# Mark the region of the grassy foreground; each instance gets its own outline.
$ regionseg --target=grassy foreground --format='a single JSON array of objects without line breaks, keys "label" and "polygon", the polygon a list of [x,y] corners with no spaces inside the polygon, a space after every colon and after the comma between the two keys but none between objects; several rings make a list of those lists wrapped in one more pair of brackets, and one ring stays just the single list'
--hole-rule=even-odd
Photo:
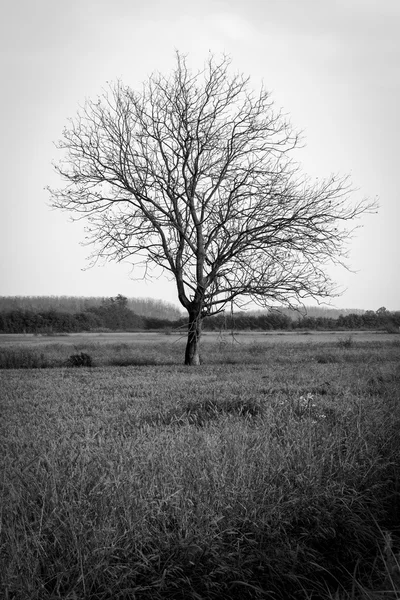
[{"label": "grassy foreground", "polygon": [[[163,345],[89,344],[74,350],[92,356],[94,368],[67,368],[65,361],[72,350],[68,346],[12,347],[0,351],[1,426],[0,439],[1,480],[0,597],[8,600],[55,599],[201,599],[292,598],[305,599],[396,598],[400,591],[399,545],[400,537],[400,345],[397,339],[386,342],[352,342],[291,345],[272,343],[240,345],[208,344],[201,368],[182,368],[183,346],[166,338]],[[28,364],[32,356],[42,363]]]}]

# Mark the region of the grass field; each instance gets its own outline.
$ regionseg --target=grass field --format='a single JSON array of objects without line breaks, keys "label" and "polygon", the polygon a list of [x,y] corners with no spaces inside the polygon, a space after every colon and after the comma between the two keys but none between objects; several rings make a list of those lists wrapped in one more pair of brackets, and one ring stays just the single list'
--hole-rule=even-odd
[{"label": "grass field", "polygon": [[[400,341],[396,335],[339,333],[302,335],[240,334],[232,345],[230,336],[204,335],[201,367],[183,367],[184,340],[174,335],[156,334],[45,337],[17,336],[0,337],[1,435],[1,495],[0,596],[8,600],[43,599],[205,599],[290,598],[307,599],[396,598],[400,592]],[[90,355],[93,367],[68,368],[70,355]]]},{"label": "grass field", "polygon": [[[166,343],[166,332],[140,332],[130,333],[120,332],[118,333],[88,333],[40,335],[30,334],[0,334],[0,348],[9,344],[15,345],[28,344],[40,345],[52,343],[62,343],[68,345],[94,343],[126,343],[131,344],[152,343]],[[339,331],[328,332],[324,331],[284,331],[280,332],[274,331],[266,332],[246,331],[234,332],[235,342],[246,343],[287,342],[291,343],[330,342],[339,340],[350,336],[356,341],[390,341],[394,335],[378,331],[364,331],[360,330],[351,332]],[[227,344],[232,341],[232,333],[227,331],[222,334],[213,332],[203,332],[202,343],[219,343],[224,340]],[[185,332],[179,333],[172,331],[167,334],[180,341],[185,338]]]}]

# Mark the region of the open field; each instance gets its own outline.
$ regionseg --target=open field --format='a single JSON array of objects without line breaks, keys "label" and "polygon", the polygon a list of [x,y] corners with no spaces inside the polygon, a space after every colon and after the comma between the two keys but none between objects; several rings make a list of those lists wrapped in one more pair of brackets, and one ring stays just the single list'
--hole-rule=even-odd
[{"label": "open field", "polygon": [[[3,345],[12,344],[32,344],[65,343],[69,344],[102,343],[164,343],[168,341],[164,332],[135,332],[133,333],[84,333],[52,335],[18,334],[0,334],[0,349]],[[235,340],[240,343],[272,342],[289,343],[331,342],[350,336],[359,342],[374,341],[391,341],[394,335],[378,331],[340,331],[328,332],[324,331],[288,332],[244,332],[234,332]],[[231,332],[227,331],[222,334],[211,332],[204,332],[202,336],[202,343],[212,343],[219,342],[222,336],[229,343],[232,338]],[[185,339],[186,331],[180,333],[168,332],[174,338]]]},{"label": "open field", "polygon": [[[355,599],[395,598],[400,586],[400,343],[397,335],[340,333],[307,335],[239,334],[233,346],[230,336],[204,335],[203,366],[190,368],[182,366],[185,339],[163,334],[120,334],[49,337],[13,336],[0,340],[1,480],[0,597],[16,600],[65,598],[70,600],[254,598]],[[65,361],[75,352],[91,355],[94,368],[68,368]]]}]

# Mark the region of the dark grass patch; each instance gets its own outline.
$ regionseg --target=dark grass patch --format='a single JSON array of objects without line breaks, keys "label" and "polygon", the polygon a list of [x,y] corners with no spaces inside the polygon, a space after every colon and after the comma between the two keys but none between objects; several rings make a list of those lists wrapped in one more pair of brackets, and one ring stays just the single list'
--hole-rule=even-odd
[{"label": "dark grass patch", "polygon": [[166,412],[160,412],[146,416],[141,419],[141,423],[144,423],[156,426],[164,426],[175,425],[179,426],[188,425],[194,425],[202,428],[206,423],[215,420],[222,416],[231,415],[246,418],[258,416],[262,414],[262,406],[258,400],[243,400],[239,398],[233,398],[220,401],[208,400],[201,402],[189,402],[179,407]]},{"label": "dark grass patch", "polygon": [[320,396],[325,396],[333,393],[332,387],[330,381],[326,381],[316,386],[310,388],[310,392],[315,395]]},{"label": "dark grass patch", "polygon": [[35,369],[48,368],[54,366],[54,364],[45,353],[36,349],[23,348],[19,349],[7,349],[0,351],[0,369]]},{"label": "dark grass patch", "polygon": [[315,361],[319,364],[332,364],[340,362],[340,360],[338,356],[332,353],[325,352],[319,354],[315,357]]},{"label": "dark grass patch", "polygon": [[373,396],[381,396],[395,395],[399,393],[400,389],[400,368],[397,372],[385,374],[377,373],[369,377],[366,382],[365,388],[366,394]]},{"label": "dark grass patch", "polygon": [[155,357],[143,355],[144,356],[122,356],[110,359],[109,365],[119,367],[144,366],[154,366],[162,364],[162,361],[160,361]]}]

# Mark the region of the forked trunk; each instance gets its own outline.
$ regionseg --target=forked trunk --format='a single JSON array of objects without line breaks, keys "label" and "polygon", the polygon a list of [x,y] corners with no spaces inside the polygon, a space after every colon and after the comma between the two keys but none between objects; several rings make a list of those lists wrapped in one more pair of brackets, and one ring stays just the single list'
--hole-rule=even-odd
[{"label": "forked trunk", "polygon": [[200,359],[199,350],[201,334],[201,319],[200,315],[198,311],[189,313],[188,336],[185,355],[185,365],[191,366],[200,365]]}]

